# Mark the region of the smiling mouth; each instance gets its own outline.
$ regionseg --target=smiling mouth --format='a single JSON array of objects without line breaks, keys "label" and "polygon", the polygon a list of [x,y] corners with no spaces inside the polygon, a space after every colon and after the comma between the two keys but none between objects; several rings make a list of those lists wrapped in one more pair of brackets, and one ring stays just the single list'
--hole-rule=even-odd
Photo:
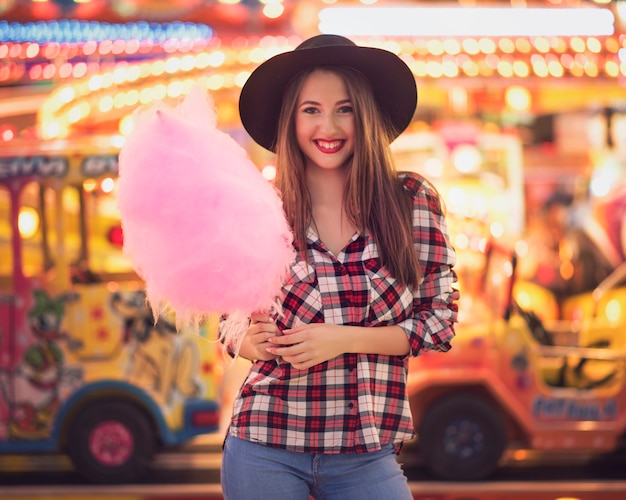
[{"label": "smiling mouth", "polygon": [[341,140],[327,141],[315,140],[314,142],[318,149],[325,153],[334,153],[340,150],[344,146],[345,141]]}]

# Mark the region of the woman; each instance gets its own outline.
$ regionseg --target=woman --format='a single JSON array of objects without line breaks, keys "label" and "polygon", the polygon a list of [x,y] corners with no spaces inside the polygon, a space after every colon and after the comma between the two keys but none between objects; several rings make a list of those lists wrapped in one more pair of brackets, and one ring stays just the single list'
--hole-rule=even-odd
[{"label": "woman", "polygon": [[427,350],[448,351],[457,315],[454,265],[455,254],[449,242],[445,221],[436,191],[416,174],[398,174],[393,167],[389,145],[410,123],[418,100],[414,77],[402,60],[388,51],[358,46],[341,36],[319,35],[304,42],[293,51],[270,58],[252,73],[240,95],[240,113],[243,125],[257,143],[276,154],[277,170],[276,186],[282,198],[287,219],[293,230],[297,257],[279,298],[280,314],[254,313],[238,354],[252,361],[252,369],[237,395],[224,449],[221,480],[225,499],[251,499],[408,499],[413,498],[396,457],[403,441],[415,437],[405,385],[409,358]]}]

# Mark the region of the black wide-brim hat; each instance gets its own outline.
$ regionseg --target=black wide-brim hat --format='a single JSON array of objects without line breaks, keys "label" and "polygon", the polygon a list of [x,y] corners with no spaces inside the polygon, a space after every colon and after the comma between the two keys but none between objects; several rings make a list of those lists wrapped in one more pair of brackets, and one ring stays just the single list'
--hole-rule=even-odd
[{"label": "black wide-brim hat", "polygon": [[269,151],[275,152],[278,123],[282,101],[286,86],[297,74],[306,69],[317,66],[348,66],[363,74],[371,83],[380,109],[387,117],[394,130],[393,140],[402,133],[411,122],[417,105],[417,91],[415,79],[409,67],[395,54],[386,50],[370,47],[357,46],[354,42],[342,36],[325,34],[315,36],[303,42],[292,51],[279,54],[267,60],[254,70],[243,87],[240,95],[239,108],[242,124],[253,140]]}]

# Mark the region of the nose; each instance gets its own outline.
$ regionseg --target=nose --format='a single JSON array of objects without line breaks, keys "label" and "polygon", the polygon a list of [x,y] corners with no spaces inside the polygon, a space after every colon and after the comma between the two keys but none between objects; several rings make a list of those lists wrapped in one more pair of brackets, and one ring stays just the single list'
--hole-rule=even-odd
[{"label": "nose", "polygon": [[337,130],[337,118],[334,113],[323,113],[321,116],[320,131],[326,134],[330,134]]}]

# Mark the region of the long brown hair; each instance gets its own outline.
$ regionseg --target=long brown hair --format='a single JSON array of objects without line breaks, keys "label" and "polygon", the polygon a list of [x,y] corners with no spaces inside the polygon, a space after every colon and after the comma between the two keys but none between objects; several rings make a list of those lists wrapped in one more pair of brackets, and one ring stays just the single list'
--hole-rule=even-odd
[{"label": "long brown hair", "polygon": [[305,178],[305,158],[297,143],[295,129],[295,113],[297,102],[304,80],[316,69],[323,69],[338,74],[343,80],[354,108],[355,130],[355,150],[344,193],[344,204],[348,218],[360,231],[369,230],[377,245],[381,262],[395,278],[406,285],[416,287],[421,277],[421,271],[412,236],[412,202],[398,178],[389,147],[392,130],[379,109],[369,82],[362,74],[348,67],[323,66],[310,68],[297,75],[290,83],[285,91],[279,121],[276,148],[277,171],[276,186],[281,194],[287,219],[293,230],[297,249],[304,257],[306,249],[306,231],[312,217],[311,201]]}]

